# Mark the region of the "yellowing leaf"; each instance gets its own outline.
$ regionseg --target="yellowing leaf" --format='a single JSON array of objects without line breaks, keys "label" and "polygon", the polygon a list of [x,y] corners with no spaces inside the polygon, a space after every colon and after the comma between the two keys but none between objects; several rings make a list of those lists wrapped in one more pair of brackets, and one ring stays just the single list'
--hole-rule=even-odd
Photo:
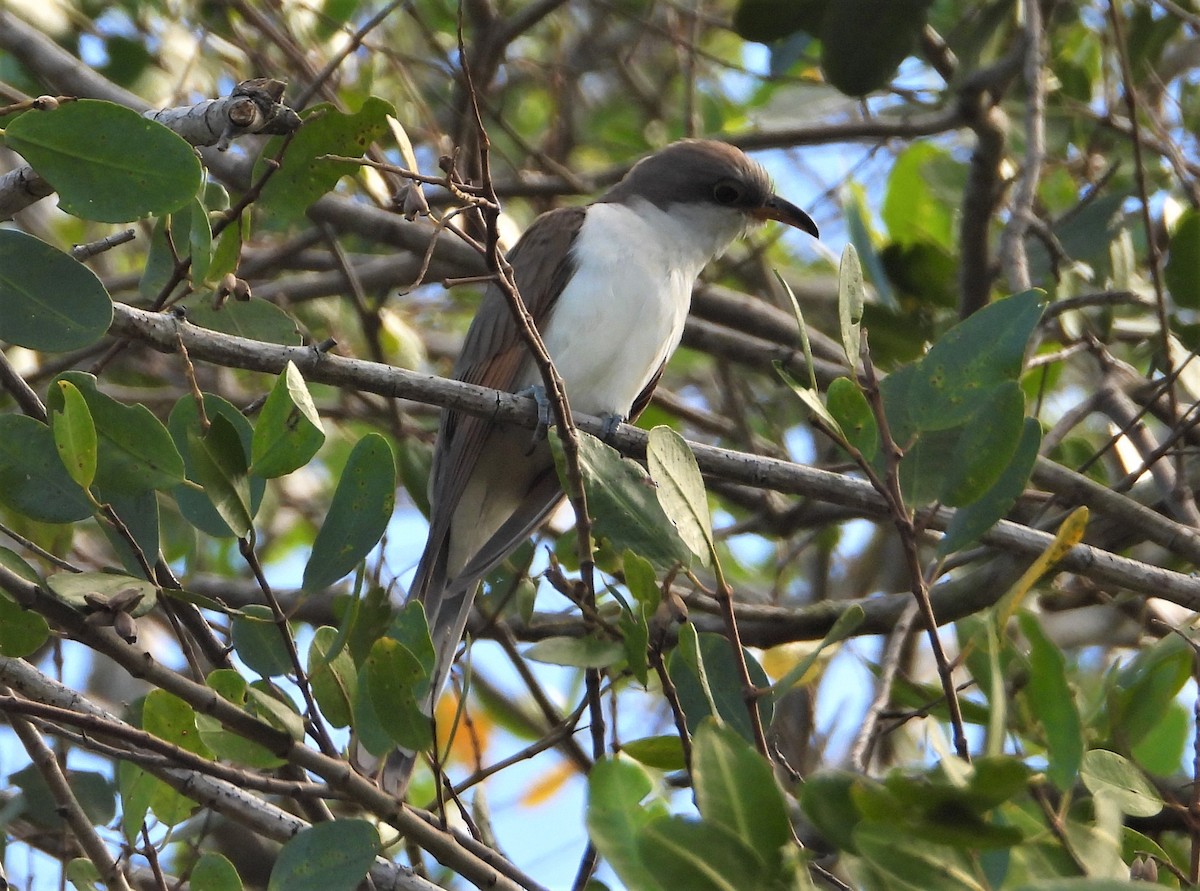
[{"label": "yellowing leaf", "polygon": [[1009,590],[999,602],[997,611],[998,627],[1004,628],[1029,591],[1042,575],[1046,572],[1072,548],[1082,540],[1090,516],[1087,507],[1081,506],[1072,512],[1060,525],[1050,546],[1041,554]]},{"label": "yellowing leaf", "polygon": [[495,729],[495,722],[483,710],[470,710],[469,719],[466,714],[455,723],[456,714],[459,708],[459,697],[451,691],[440,697],[435,708],[435,719],[437,734],[437,751],[448,752],[448,760],[452,763],[461,763],[481,767]]},{"label": "yellowing leaf", "polygon": [[575,774],[575,768],[568,762],[562,761],[544,774],[532,785],[520,799],[520,803],[526,807],[535,807],[550,801]]}]

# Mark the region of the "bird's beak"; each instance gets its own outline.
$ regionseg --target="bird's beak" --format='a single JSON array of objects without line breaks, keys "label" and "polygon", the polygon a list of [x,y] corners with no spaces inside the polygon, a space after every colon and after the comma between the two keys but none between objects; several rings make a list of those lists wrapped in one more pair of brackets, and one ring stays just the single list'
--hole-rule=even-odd
[{"label": "bird's beak", "polygon": [[751,216],[759,220],[775,220],[806,232],[819,239],[819,231],[817,226],[808,214],[790,202],[776,195],[770,195],[762,206],[751,212]]}]

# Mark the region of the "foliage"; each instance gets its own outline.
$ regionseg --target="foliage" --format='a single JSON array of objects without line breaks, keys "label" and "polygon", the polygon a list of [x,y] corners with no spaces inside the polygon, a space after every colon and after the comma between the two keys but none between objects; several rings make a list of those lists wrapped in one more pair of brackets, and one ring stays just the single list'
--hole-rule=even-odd
[{"label": "foliage", "polygon": [[[1200,513],[1193,493],[1200,259],[1196,84],[1191,4],[925,0],[727,0],[711,5],[576,3],[365,4],[330,0],[317,4],[0,5],[0,126],[12,174],[1,177],[0,350],[0,699],[6,870],[14,884],[120,888],[183,879],[196,889],[430,887],[432,882],[521,887],[958,889],[1109,889],[1140,878],[1175,887],[1197,884],[1192,752]],[[683,342],[637,432],[582,417],[577,446],[550,435],[564,487],[582,477],[589,537],[554,520],[487,579],[450,695],[425,714],[435,652],[422,607],[399,597],[421,546],[436,410],[443,404],[532,426],[530,401],[446,382],[487,270],[482,244],[517,232],[540,211],[598,193],[642,154],[684,135],[722,135],[755,151],[794,200],[809,194],[826,239],[817,247],[755,231],[706,272]],[[420,763],[404,809],[360,772],[398,745]],[[496,233],[477,210],[488,182],[504,210]]]}]

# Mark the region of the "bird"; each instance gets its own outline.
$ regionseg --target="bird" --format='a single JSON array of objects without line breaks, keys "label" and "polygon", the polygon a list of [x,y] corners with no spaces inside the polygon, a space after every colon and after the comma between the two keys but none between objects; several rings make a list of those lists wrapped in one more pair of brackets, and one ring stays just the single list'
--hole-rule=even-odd
[{"label": "bird", "polygon": [[[617,420],[633,420],[644,410],[668,360],[680,342],[695,282],[705,266],[755,223],[772,219],[819,237],[818,228],[807,213],[774,193],[766,170],[736,146],[714,139],[682,139],[638,161],[621,180],[589,205],[553,209],[536,218],[508,254],[516,285],[564,384],[571,410]],[[423,603],[436,655],[425,708],[432,709],[448,677],[482,577],[531,535],[564,497],[547,441],[530,442],[529,431],[446,409],[442,414],[434,448],[429,489],[431,511],[428,538],[407,596]],[[452,374],[458,380],[513,393],[536,391],[541,379],[501,290],[495,283],[486,289]],[[414,754],[403,751],[389,759],[381,777],[385,789],[403,796],[414,762]]]}]

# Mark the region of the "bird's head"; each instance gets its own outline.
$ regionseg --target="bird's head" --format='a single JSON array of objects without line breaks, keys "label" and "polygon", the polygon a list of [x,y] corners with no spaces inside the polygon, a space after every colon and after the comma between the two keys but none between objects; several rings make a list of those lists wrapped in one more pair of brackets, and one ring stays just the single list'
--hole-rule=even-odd
[{"label": "bird's head", "polygon": [[743,215],[747,223],[775,220],[818,237],[818,228],[809,215],[795,205],[775,194],[766,170],[737,147],[714,140],[689,139],[676,142],[638,162],[621,181],[598,200],[607,203],[629,203],[637,199],[644,200],[667,212],[679,204],[695,209],[710,207],[719,212],[726,209]]}]

